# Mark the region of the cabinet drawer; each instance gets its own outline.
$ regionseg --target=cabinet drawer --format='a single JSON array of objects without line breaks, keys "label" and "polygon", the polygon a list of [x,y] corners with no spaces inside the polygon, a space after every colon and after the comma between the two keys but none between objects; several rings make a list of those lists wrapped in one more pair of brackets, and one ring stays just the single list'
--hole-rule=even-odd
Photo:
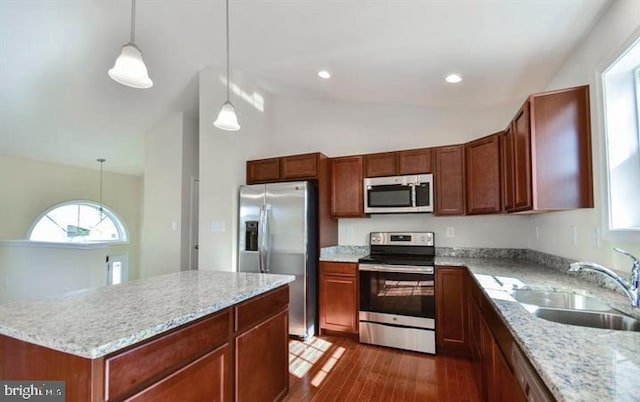
[{"label": "cabinet drawer", "polygon": [[356,276],[357,270],[357,264],[353,263],[331,262],[320,262],[320,274],[340,275],[349,276]]},{"label": "cabinet drawer", "polygon": [[289,302],[289,286],[283,286],[264,295],[255,298],[241,304],[236,307],[236,324],[235,328],[236,332],[240,332],[274,315],[287,307]]},{"label": "cabinet drawer", "polygon": [[168,334],[144,343],[138,346],[105,359],[105,391],[107,400],[119,398],[147,382],[173,371],[218,346],[228,341],[231,334],[231,308],[222,312],[176,330]]},{"label": "cabinet drawer", "polygon": [[145,389],[127,400],[131,402],[148,402],[166,401],[199,402],[205,400],[219,402],[231,401],[230,381],[228,377],[231,373],[230,364],[230,344],[226,344],[211,352],[158,382]]}]

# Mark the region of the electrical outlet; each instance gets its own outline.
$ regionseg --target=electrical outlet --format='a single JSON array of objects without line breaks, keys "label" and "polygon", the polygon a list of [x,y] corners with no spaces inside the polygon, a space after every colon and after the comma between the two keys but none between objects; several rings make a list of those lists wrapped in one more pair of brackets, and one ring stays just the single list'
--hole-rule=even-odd
[{"label": "electrical outlet", "polygon": [[451,238],[455,237],[455,231],[453,227],[447,227],[446,230],[445,234],[447,238]]}]

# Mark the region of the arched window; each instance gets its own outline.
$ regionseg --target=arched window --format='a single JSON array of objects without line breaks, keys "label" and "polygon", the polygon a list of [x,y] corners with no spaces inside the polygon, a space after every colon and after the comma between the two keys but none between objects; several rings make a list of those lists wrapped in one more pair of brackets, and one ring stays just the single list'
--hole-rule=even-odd
[{"label": "arched window", "polygon": [[127,235],[124,225],[114,212],[105,207],[90,201],[80,201],[76,200],[56,205],[44,212],[33,224],[29,234],[29,240],[34,241],[70,243],[89,243],[122,242],[127,241]]}]

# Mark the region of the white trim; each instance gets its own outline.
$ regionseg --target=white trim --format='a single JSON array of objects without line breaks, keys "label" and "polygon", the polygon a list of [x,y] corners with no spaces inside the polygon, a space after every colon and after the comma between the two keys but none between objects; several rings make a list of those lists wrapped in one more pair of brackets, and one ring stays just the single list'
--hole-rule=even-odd
[{"label": "white trim", "polygon": [[103,242],[97,243],[98,242],[90,243],[75,243],[53,242],[47,242],[33,241],[25,239],[26,240],[0,240],[0,246],[27,247],[53,248],[76,249],[82,249],[86,250],[95,249],[105,249],[113,245],[128,244],[124,242],[117,242],[107,243]]},{"label": "white trim", "polygon": [[630,229],[611,229],[611,215],[610,206],[611,204],[609,187],[610,179],[608,143],[606,117],[606,104],[604,78],[605,75],[615,63],[623,57],[631,47],[640,42],[640,28],[636,28],[632,33],[621,45],[604,58],[595,72],[595,102],[596,132],[598,144],[601,144],[599,173],[602,175],[600,182],[601,186],[599,193],[602,201],[602,207],[600,217],[603,238],[612,242],[635,242],[640,241],[640,229],[636,230]]}]

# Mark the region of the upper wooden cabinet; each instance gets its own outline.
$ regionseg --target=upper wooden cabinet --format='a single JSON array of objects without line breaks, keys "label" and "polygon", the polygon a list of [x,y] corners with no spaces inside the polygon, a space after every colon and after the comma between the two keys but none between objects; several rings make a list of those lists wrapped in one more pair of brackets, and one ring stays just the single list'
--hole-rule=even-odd
[{"label": "upper wooden cabinet", "polygon": [[513,187],[514,183],[513,152],[513,131],[510,125],[502,136],[501,145],[501,180],[502,202],[504,211],[509,211],[513,210],[514,203],[513,201],[514,191]]},{"label": "upper wooden cabinet", "polygon": [[246,166],[246,183],[248,184],[261,183],[280,180],[280,158],[270,158],[266,159],[247,161]]},{"label": "upper wooden cabinet", "polygon": [[331,215],[334,217],[361,217],[365,216],[364,212],[363,197],[363,156],[353,156],[330,158],[331,208]]},{"label": "upper wooden cabinet", "polygon": [[320,153],[303,154],[256,160],[251,160],[246,162],[246,183],[250,184],[307,179],[313,179],[318,177],[321,173],[322,162],[328,158]]},{"label": "upper wooden cabinet", "polygon": [[318,174],[318,169],[319,159],[321,158],[321,154],[317,153],[313,153],[309,154],[305,154],[281,157],[281,179],[285,180],[294,179],[315,178]]},{"label": "upper wooden cabinet", "polygon": [[380,153],[364,155],[364,177],[393,176],[397,174],[397,165],[396,161],[397,157],[397,152],[391,152],[387,153]]},{"label": "upper wooden cabinet", "polygon": [[582,86],[531,95],[512,121],[506,135],[507,145],[511,147],[507,157],[512,167],[511,185],[505,187],[505,201],[511,199],[511,203],[505,202],[505,209],[509,212],[536,211],[587,208],[593,207],[593,185],[591,159],[591,143],[589,97],[589,86]]},{"label": "upper wooden cabinet", "polygon": [[417,174],[432,173],[432,148],[423,148],[421,149],[417,149],[401,151],[397,152],[397,158],[398,174],[401,175]]},{"label": "upper wooden cabinet", "polygon": [[364,177],[376,177],[400,175],[423,174],[432,172],[431,157],[432,152],[431,148],[423,148],[421,149],[416,149],[392,152],[369,154],[364,155]]},{"label": "upper wooden cabinet", "polygon": [[501,212],[501,188],[500,159],[501,133],[497,133],[465,144],[466,192],[466,210],[467,214],[480,214],[497,213]]},{"label": "upper wooden cabinet", "polygon": [[455,145],[453,146],[440,147],[435,149],[435,163],[434,168],[435,174],[434,178],[435,206],[435,215],[464,215],[465,211],[464,153],[464,145]]}]

